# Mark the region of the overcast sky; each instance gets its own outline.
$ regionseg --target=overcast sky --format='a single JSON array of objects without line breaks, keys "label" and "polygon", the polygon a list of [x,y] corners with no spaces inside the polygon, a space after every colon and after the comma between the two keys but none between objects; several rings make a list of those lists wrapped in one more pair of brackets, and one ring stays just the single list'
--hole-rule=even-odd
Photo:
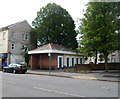
[{"label": "overcast sky", "polygon": [[6,26],[20,21],[27,20],[31,26],[32,21],[36,18],[37,14],[37,11],[44,6],[45,6],[49,3],[55,3],[61,6],[61,7],[66,9],[72,17],[75,20],[73,21],[77,21],[78,18],[82,18],[83,16],[83,9],[87,8],[85,7],[85,3],[86,4],[88,0],[1,0],[0,5],[0,28]]}]

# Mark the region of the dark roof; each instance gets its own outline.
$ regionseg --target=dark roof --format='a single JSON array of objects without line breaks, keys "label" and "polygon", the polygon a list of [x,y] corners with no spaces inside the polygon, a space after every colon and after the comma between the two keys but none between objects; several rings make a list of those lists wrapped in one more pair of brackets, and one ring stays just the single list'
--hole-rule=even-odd
[{"label": "dark roof", "polygon": [[54,53],[63,54],[76,55],[85,55],[82,53],[77,53],[70,49],[65,47],[65,46],[60,45],[56,44],[49,43],[49,44],[44,45],[30,51],[28,51],[28,54],[34,54],[47,53]]},{"label": "dark roof", "polygon": [[56,44],[50,43],[39,47],[35,49],[33,49],[34,51],[41,50],[55,50],[68,51],[73,51],[71,49],[67,48],[64,46]]},{"label": "dark roof", "polygon": [[[0,28],[0,30],[4,30],[8,29],[13,26],[19,23],[24,22],[22,21],[15,23],[4,27]],[[25,19],[24,21],[26,21]]]}]

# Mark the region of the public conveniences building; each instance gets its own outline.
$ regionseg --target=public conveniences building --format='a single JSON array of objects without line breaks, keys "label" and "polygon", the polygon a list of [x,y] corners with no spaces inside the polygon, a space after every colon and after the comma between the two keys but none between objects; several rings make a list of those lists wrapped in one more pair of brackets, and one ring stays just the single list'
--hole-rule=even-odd
[{"label": "public conveniences building", "polygon": [[66,48],[63,46],[55,44],[47,44],[30,51],[28,51],[28,54],[32,55],[31,56],[31,60],[30,64],[32,69],[47,69],[51,68],[52,69],[56,69],[66,67],[74,67],[76,63],[77,64],[83,64],[84,62],[84,54],[80,53],[76,53],[67,48]]},{"label": "public conveniences building", "polygon": [[24,62],[25,60],[22,54],[25,51],[21,49],[24,47],[32,48],[34,46],[31,41],[30,33],[31,27],[25,19],[24,21],[18,22],[14,24],[12,24],[8,26],[0,28],[0,66],[2,66],[2,63],[5,61],[7,61],[7,64],[13,63],[17,63]]}]

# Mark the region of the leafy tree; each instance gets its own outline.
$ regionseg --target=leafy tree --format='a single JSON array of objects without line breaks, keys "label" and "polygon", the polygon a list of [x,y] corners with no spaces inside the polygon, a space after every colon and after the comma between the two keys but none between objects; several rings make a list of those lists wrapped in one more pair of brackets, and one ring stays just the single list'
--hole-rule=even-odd
[{"label": "leafy tree", "polygon": [[34,25],[34,30],[36,33],[37,40],[38,40],[40,45],[43,45],[49,43],[59,44],[63,45],[67,47],[69,47],[73,49],[77,48],[77,42],[75,36],[76,38],[77,34],[75,30],[75,26],[74,22],[72,18],[67,11],[60,6],[54,3],[52,4],[50,3],[48,4],[44,7],[41,8],[40,11],[37,12],[37,16],[32,23],[33,27]]},{"label": "leafy tree", "polygon": [[24,52],[22,54],[25,59],[25,62],[27,63],[27,67],[30,59],[30,55],[26,52],[28,52],[28,47],[23,47],[20,49]]},{"label": "leafy tree", "polygon": [[36,35],[37,37],[36,32],[33,27],[30,32],[31,37],[30,35],[31,43],[33,46],[34,44],[34,49],[37,45],[37,39]]},{"label": "leafy tree", "polygon": [[107,73],[109,69],[108,64],[108,57],[109,53],[110,53],[114,51],[119,49],[119,46],[118,39],[116,39],[116,36],[120,35],[118,34],[120,33],[116,33],[120,30],[120,23],[119,25],[120,19],[120,12],[119,14],[120,8],[120,2],[89,2],[87,6],[87,9],[85,15],[84,13],[84,18],[82,19],[82,23],[80,28],[82,36],[82,39],[81,44],[84,45],[83,50],[88,53],[95,52],[97,56],[97,52],[103,54],[105,61],[105,67]]}]

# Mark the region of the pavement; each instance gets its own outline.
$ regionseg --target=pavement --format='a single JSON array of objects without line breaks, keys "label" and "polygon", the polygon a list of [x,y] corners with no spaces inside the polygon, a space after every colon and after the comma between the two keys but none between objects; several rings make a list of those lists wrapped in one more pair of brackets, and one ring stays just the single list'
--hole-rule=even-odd
[{"label": "pavement", "polygon": [[94,80],[103,81],[116,82],[120,82],[120,71],[116,70],[110,70],[108,73],[102,70],[103,71],[93,71],[90,73],[72,73],[64,72],[60,70],[51,70],[53,71],[45,70],[41,70],[37,69],[39,70],[29,70],[25,73],[29,74],[40,75],[52,76],[59,77],[63,77],[77,79],[85,79]]}]

